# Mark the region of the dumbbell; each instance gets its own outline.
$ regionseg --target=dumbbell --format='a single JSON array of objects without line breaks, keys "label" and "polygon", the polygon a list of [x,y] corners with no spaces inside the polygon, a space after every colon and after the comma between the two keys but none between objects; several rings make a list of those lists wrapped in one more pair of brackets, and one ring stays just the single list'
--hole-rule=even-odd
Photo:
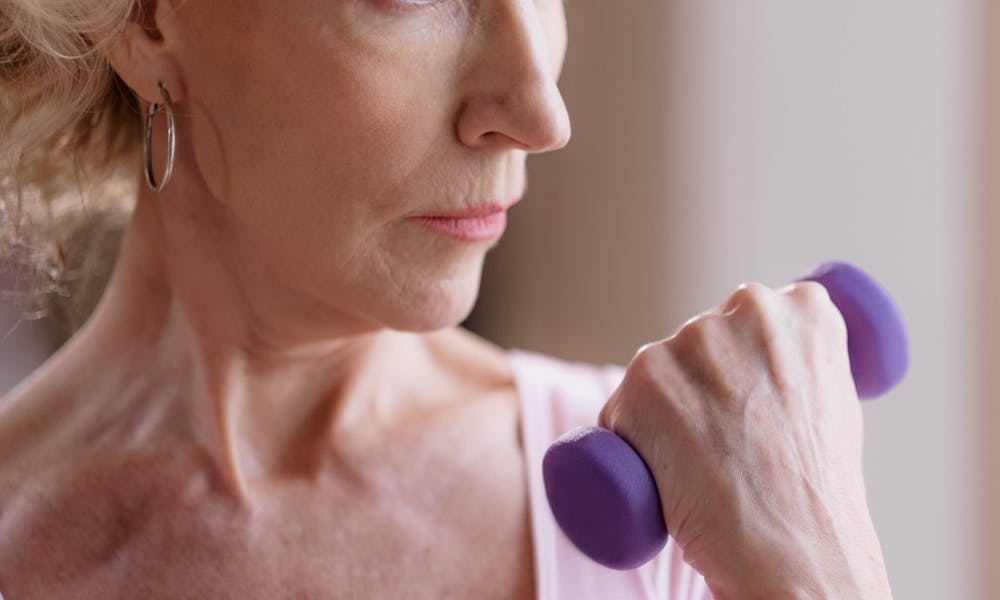
[{"label": "dumbbell", "polygon": [[[656,484],[646,464],[630,445],[610,431],[597,427],[581,427],[569,432],[554,442],[543,457],[543,475],[548,501],[558,525],[579,550],[600,564],[616,569],[632,569],[646,563],[662,550],[668,537]],[[847,342],[851,371],[859,398],[866,399],[884,394],[903,378],[910,364],[906,330],[900,311],[886,291],[872,278],[858,268],[844,262],[829,262],[821,265],[799,280],[817,282],[824,286],[843,317],[847,328]]]}]

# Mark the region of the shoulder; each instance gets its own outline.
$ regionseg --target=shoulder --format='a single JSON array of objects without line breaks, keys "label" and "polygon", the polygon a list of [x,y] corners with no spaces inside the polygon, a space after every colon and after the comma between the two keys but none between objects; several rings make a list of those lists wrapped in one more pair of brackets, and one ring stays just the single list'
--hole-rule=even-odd
[{"label": "shoulder", "polygon": [[527,381],[537,382],[554,391],[566,388],[580,390],[613,391],[621,381],[624,375],[624,367],[607,364],[599,365],[565,360],[544,354],[520,350],[510,350],[507,356],[516,374]]},{"label": "shoulder", "polygon": [[86,537],[78,534],[78,525],[90,520],[78,516],[88,502],[84,484],[93,482],[88,449],[82,447],[72,450],[64,444],[66,416],[60,417],[52,412],[51,407],[58,404],[57,399],[43,396],[30,389],[6,398],[0,416],[0,578],[9,584],[31,569],[33,563],[42,564],[51,560],[59,561],[64,558],[63,550]]},{"label": "shoulder", "polygon": [[547,421],[552,431],[557,436],[574,427],[596,424],[598,413],[624,377],[624,368],[613,365],[597,365],[567,361],[537,353],[514,350],[509,353],[509,361],[520,396],[525,419],[539,419]]},{"label": "shoulder", "polygon": [[[28,469],[31,464],[44,461],[54,440],[58,439],[66,419],[67,410],[60,410],[63,398],[42,386],[19,386],[10,394],[0,400],[0,483],[16,473]],[[10,489],[0,484],[0,504]]]},{"label": "shoulder", "polygon": [[546,500],[541,465],[546,448],[559,436],[576,427],[595,425],[600,410],[624,377],[624,368],[612,365],[596,365],[567,361],[531,352],[511,351],[509,357],[521,398],[523,438],[531,498],[532,518],[538,575],[541,580],[541,598],[625,598],[671,600],[711,598],[703,578],[684,562],[682,552],[671,539],[662,553],[646,565],[632,571],[614,571],[598,565],[582,554],[559,531]]},{"label": "shoulder", "polygon": [[194,453],[185,449],[170,451],[171,461],[164,461],[158,440],[145,439],[149,446],[122,446],[116,431],[95,426],[96,400],[59,391],[55,387],[43,383],[22,387],[5,400],[0,411],[0,580],[11,577],[11,569],[31,568],[31,564],[66,564],[71,571],[82,558],[107,557],[121,541],[120,534],[133,528],[150,514],[151,509],[167,502],[171,488],[165,485],[177,469],[193,460]]},{"label": "shoulder", "polygon": [[456,328],[427,335],[425,340],[437,364],[448,365],[453,377],[463,383],[458,387],[466,387],[473,383],[483,388],[508,389],[514,390],[523,397],[540,397],[584,409],[601,407],[623,378],[624,368],[612,365],[595,365],[564,360],[551,356],[523,350],[506,350],[461,328]]},{"label": "shoulder", "polygon": [[[94,404],[83,389],[94,380],[93,373],[83,369],[74,369],[66,345],[43,363],[6,395],[0,398],[0,474],[41,462],[59,462],[66,457],[58,451],[58,447],[66,442],[77,425],[84,408]],[[4,490],[0,487],[0,502]]]},{"label": "shoulder", "polygon": [[15,429],[30,431],[33,442],[6,443],[0,451],[0,579],[14,594],[18,586],[43,586],[34,588],[56,597],[102,573],[110,558],[119,555],[148,524],[182,501],[186,488],[179,487],[185,473],[177,472],[198,459],[190,449],[173,449],[165,461],[163,452],[119,449],[103,442],[98,435],[85,441],[76,426],[57,420],[14,420],[8,415],[0,418],[0,431]]}]

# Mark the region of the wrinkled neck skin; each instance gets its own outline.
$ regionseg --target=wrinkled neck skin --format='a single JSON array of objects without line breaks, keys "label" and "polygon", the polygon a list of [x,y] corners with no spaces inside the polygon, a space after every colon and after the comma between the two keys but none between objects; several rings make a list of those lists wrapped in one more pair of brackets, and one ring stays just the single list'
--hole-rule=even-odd
[{"label": "wrinkled neck skin", "polygon": [[163,208],[169,197],[142,190],[114,275],[95,315],[72,343],[89,355],[107,388],[96,393],[110,402],[165,403],[174,407],[149,407],[161,412],[181,410],[199,442],[211,456],[233,496],[247,501],[249,479],[283,473],[316,474],[324,451],[337,436],[367,436],[397,425],[408,404],[431,399],[432,340],[447,339],[454,331],[421,335],[388,330],[347,315],[324,315],[319,332],[294,305],[283,311],[270,294],[239,279],[239,270],[227,252],[224,238],[204,234]]}]

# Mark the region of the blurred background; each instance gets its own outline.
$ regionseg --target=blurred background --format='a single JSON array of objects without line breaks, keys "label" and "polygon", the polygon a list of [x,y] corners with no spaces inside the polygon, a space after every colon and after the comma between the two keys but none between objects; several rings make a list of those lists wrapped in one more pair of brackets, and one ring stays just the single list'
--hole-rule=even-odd
[{"label": "blurred background", "polygon": [[[834,258],[855,262],[880,279],[897,298],[910,326],[913,354],[909,379],[890,395],[866,405],[866,472],[870,502],[897,598],[1000,598],[1000,480],[1000,444],[992,433],[1000,418],[993,391],[1000,386],[1000,218],[1000,5],[990,0],[636,0],[625,3],[574,0],[569,3],[570,46],[562,87],[574,124],[574,139],[565,151],[531,160],[530,193],[513,212],[506,240],[489,257],[480,301],[467,326],[505,346],[537,350],[571,359],[625,364],[641,344],[668,335],[690,316],[719,302],[741,282],[754,280],[780,286],[820,262]],[[54,348],[45,322],[17,322],[17,312],[0,306],[0,395],[39,363]]]},{"label": "blurred background", "polygon": [[624,364],[641,344],[669,334],[690,316],[721,301],[737,285],[750,279],[780,286],[821,261],[836,258],[857,263],[882,281],[897,298],[911,328],[912,373],[893,394],[866,404],[866,474],[871,507],[884,547],[896,597],[921,599],[1000,598],[1000,445],[992,438],[1000,419],[993,390],[1000,387],[1000,122],[1000,4],[992,0],[640,0],[622,3],[575,0],[569,3],[570,48],[561,85],[574,123],[574,139],[564,151],[532,159],[529,196],[512,212],[509,234],[489,259],[480,302],[469,326],[504,345],[536,349],[573,359]]}]

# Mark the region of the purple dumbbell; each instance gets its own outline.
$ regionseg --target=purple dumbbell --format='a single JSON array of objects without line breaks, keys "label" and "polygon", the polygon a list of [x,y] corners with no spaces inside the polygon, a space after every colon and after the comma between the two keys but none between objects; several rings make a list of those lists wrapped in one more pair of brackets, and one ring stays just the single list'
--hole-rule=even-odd
[{"label": "purple dumbbell", "polygon": [[[579,550],[600,564],[617,569],[631,569],[644,564],[661,551],[667,538],[657,487],[646,464],[629,444],[608,430],[596,427],[582,427],[565,434],[548,449],[543,460],[543,473],[548,501],[558,524]],[[907,372],[909,361],[907,335],[900,311],[884,289],[873,279],[858,268],[842,262],[829,262],[818,267],[798,281],[816,281],[824,286],[846,322],[851,370],[859,397],[865,399],[881,395],[896,385]]]}]

